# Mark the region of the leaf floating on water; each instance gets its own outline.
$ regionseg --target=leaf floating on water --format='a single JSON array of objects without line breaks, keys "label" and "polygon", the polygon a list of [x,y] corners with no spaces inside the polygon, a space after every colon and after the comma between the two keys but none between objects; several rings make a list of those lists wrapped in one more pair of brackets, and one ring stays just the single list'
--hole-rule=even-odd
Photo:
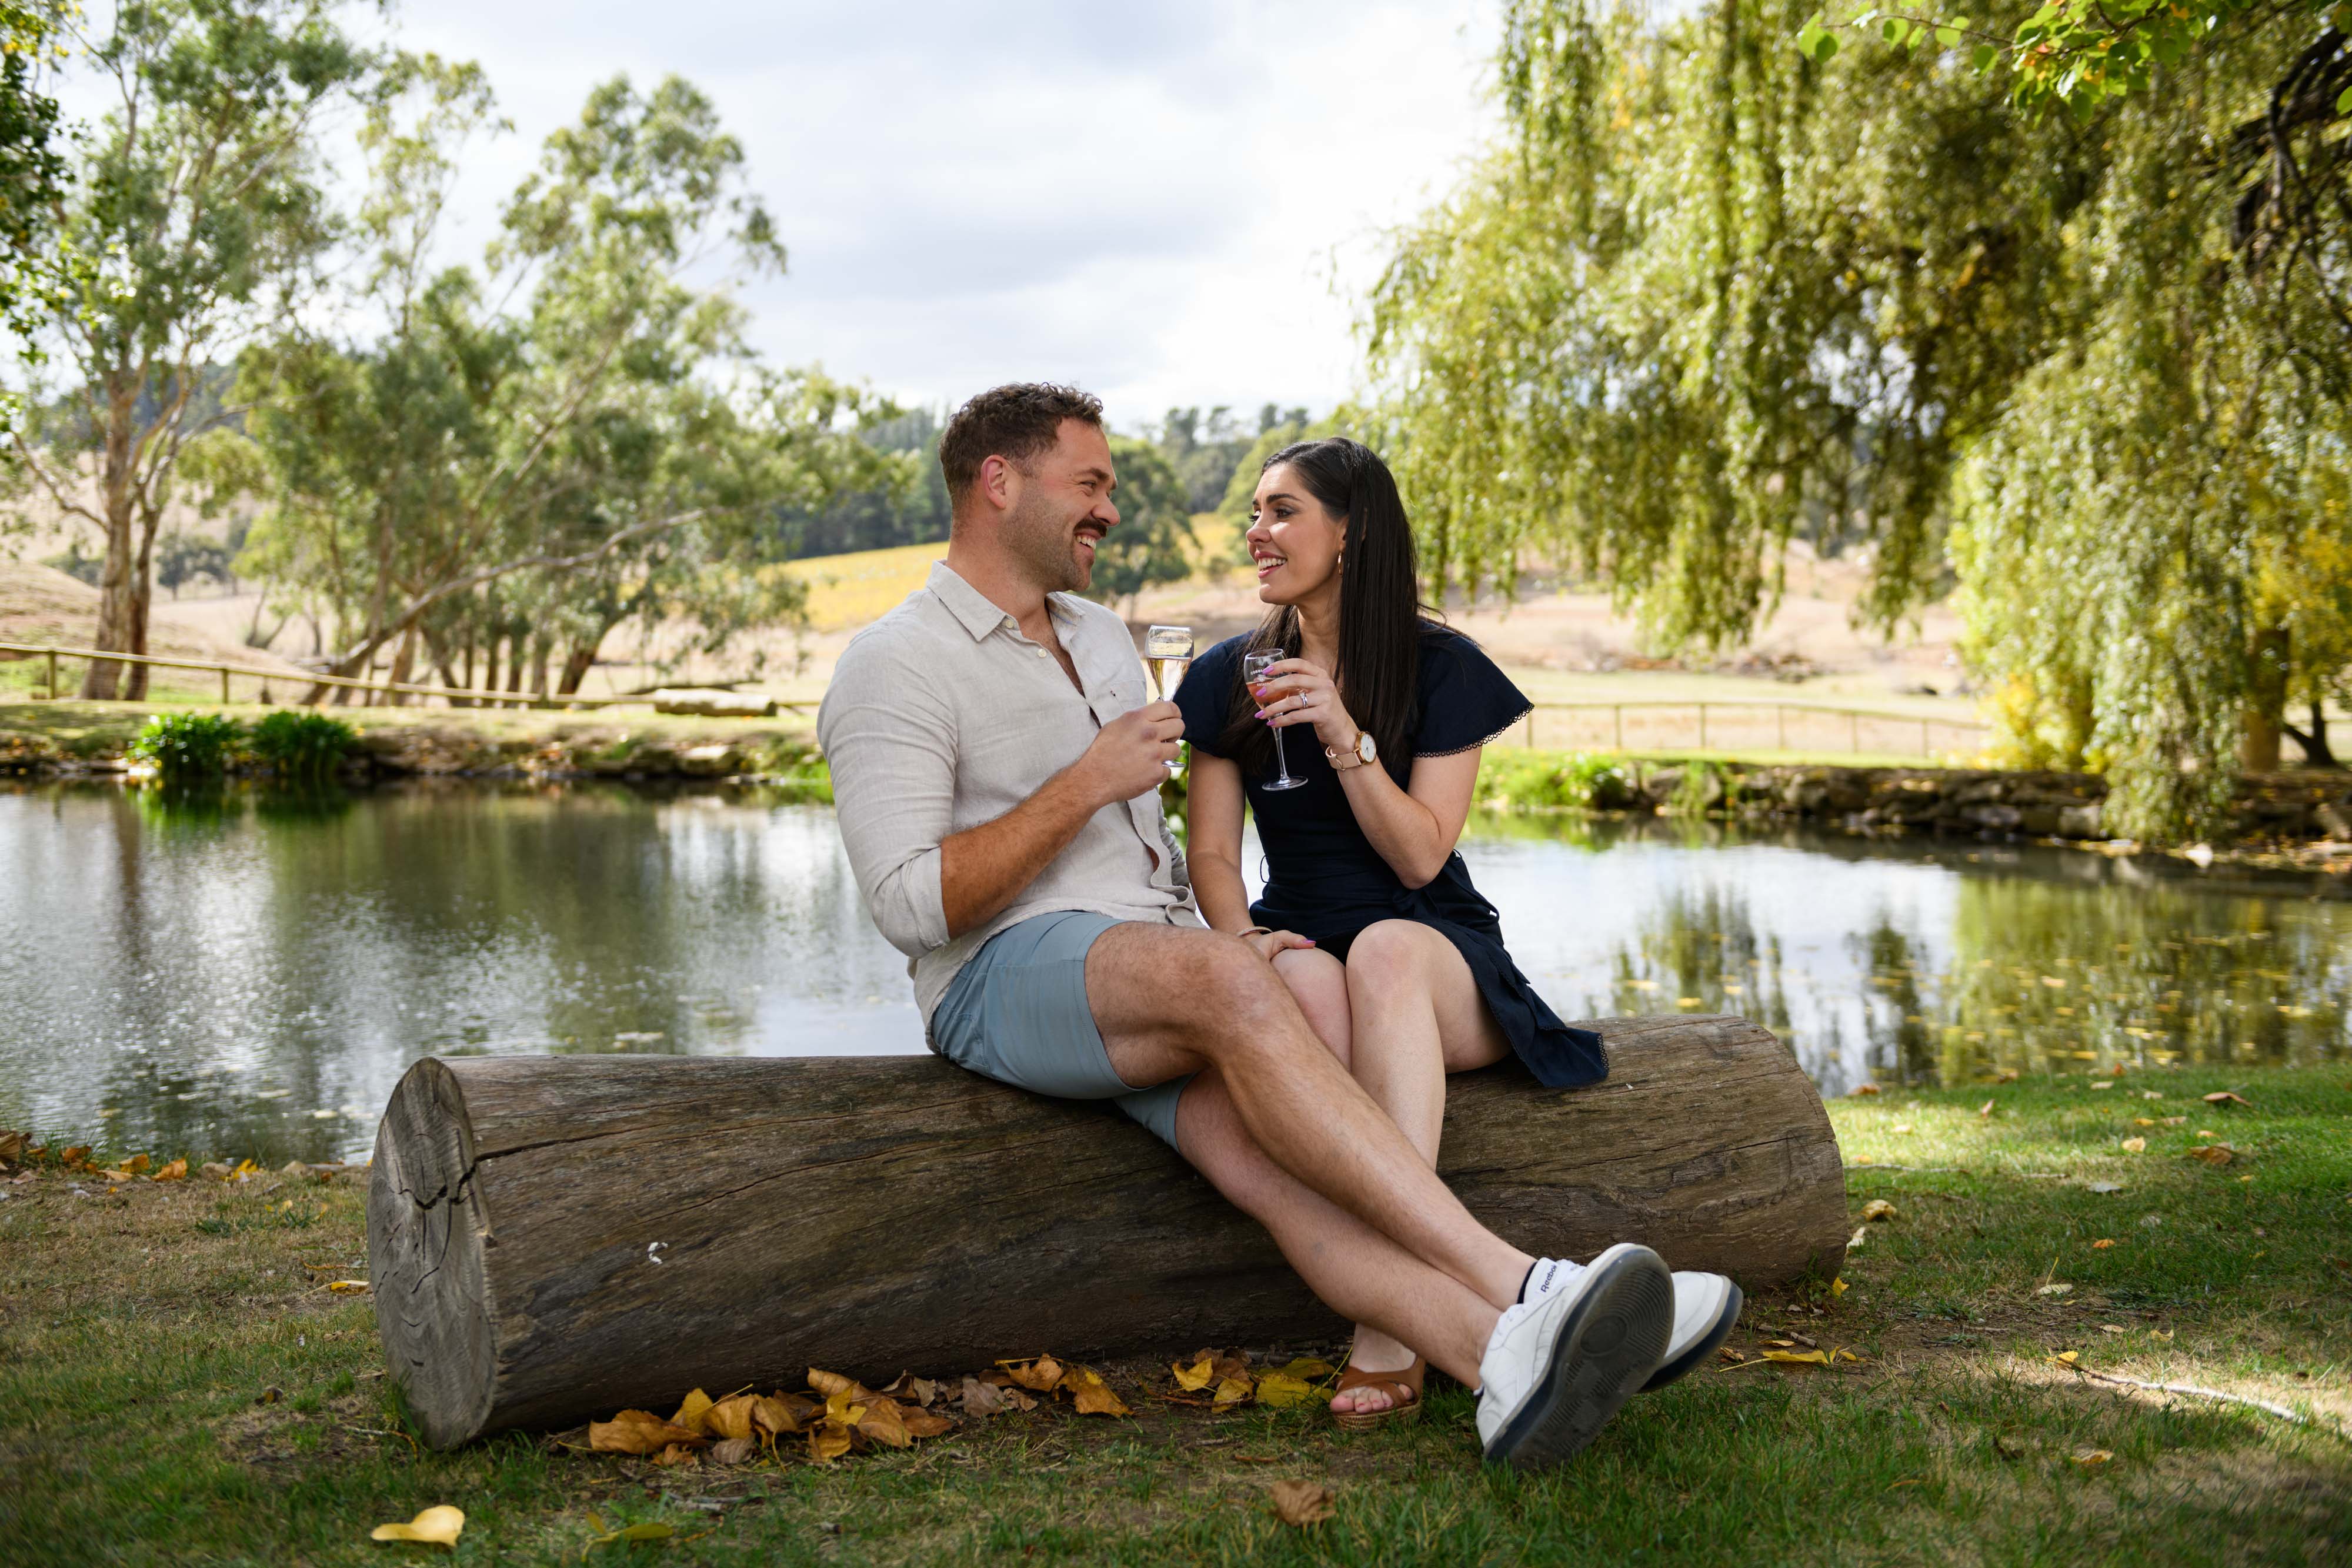
[{"label": "leaf floating on water", "polygon": [[1884,1199],[1873,1199],[1865,1204],[1863,1210],[1863,1217],[1865,1222],[1877,1223],[1890,1221],[1897,1217],[1898,1211],[1894,1205]]},{"label": "leaf floating on water", "polygon": [[388,1523],[377,1526],[371,1532],[370,1539],[377,1541],[403,1541],[438,1545],[454,1550],[466,1518],[462,1510],[451,1505],[436,1505],[424,1510],[407,1523]]},{"label": "leaf floating on water", "polygon": [[1333,1518],[1336,1510],[1331,1489],[1327,1486],[1307,1480],[1285,1480],[1276,1482],[1270,1489],[1273,1510],[1282,1523],[1302,1529]]}]

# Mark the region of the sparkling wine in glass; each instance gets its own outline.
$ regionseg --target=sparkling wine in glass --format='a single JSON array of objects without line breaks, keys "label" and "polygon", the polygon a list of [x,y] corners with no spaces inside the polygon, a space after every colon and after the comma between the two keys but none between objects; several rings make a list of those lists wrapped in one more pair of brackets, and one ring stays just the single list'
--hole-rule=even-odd
[{"label": "sparkling wine in glass", "polygon": [[[1244,668],[1245,684],[1255,697],[1265,679],[1267,668],[1288,657],[1281,647],[1271,647],[1251,652],[1245,656]],[[1269,790],[1286,790],[1297,787],[1307,781],[1288,774],[1282,730],[1275,727],[1273,733],[1277,757],[1277,776],[1262,784],[1261,787]]]},{"label": "sparkling wine in glass", "polygon": [[[1188,668],[1194,651],[1194,637],[1191,626],[1153,625],[1148,628],[1144,650],[1148,670],[1160,700],[1171,700]],[[1181,771],[1182,763],[1172,758],[1164,764],[1171,773]]]}]

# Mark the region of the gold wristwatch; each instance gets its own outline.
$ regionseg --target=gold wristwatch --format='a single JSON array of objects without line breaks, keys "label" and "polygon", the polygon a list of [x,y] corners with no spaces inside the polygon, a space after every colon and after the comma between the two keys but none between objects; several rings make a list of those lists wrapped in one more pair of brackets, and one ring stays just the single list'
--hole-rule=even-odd
[{"label": "gold wristwatch", "polygon": [[1377,757],[1377,747],[1374,739],[1370,733],[1360,729],[1357,740],[1352,747],[1341,752],[1325,747],[1326,757],[1336,771],[1347,771],[1373,763]]}]

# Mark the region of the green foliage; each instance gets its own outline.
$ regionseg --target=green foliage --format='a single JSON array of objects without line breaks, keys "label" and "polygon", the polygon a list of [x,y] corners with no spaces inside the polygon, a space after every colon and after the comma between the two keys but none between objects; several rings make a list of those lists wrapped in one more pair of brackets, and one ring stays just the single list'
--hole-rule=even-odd
[{"label": "green foliage", "polygon": [[314,781],[327,776],[358,744],[357,731],[343,721],[315,710],[278,709],[254,723],[245,742],[245,752],[282,780]]},{"label": "green foliage", "polygon": [[[37,365],[44,356],[35,333],[55,308],[56,274],[39,261],[68,179],[67,163],[58,145],[58,108],[47,79],[58,59],[58,6],[47,0],[0,0],[0,320],[24,357]],[[20,408],[16,395],[0,390],[0,437],[11,431]]]},{"label": "green foliage", "polygon": [[177,528],[163,535],[156,552],[155,573],[158,583],[175,596],[181,587],[201,577],[225,583],[230,575],[232,553],[224,542]]},{"label": "green foliage", "polygon": [[218,778],[225,774],[245,732],[238,720],[221,713],[181,712],[152,715],[132,741],[127,754],[135,762],[151,764],[158,776],[168,785]]},{"label": "green foliage", "polygon": [[[2352,32],[2352,6],[2340,0],[2291,0],[2280,6],[2256,5],[2255,0],[2205,0],[2193,7],[2168,0],[2101,0],[2095,5],[2048,0],[2007,34],[1958,11],[1948,16],[1905,6],[1867,8],[1841,22],[1815,15],[1797,32],[1796,48],[1813,61],[1825,64],[1839,50],[1838,28],[1916,54],[1931,39],[1980,76],[2008,68],[2012,100],[2021,110],[2060,104],[2078,121],[2087,121],[2104,103],[2149,90],[2156,68],[2175,66],[2199,49],[2233,42],[2238,35],[2283,16],[2321,22],[2337,37]],[[2314,82],[2315,100],[2339,114],[2352,112],[2352,73],[2342,81]]]},{"label": "green foliage", "polygon": [[1192,575],[1194,542],[1188,489],[1159,447],[1134,437],[1112,436],[1110,445],[1118,482],[1114,502],[1122,519],[1099,545],[1088,595],[1114,606],[1156,584],[1181,581]]},{"label": "green foliage", "polygon": [[1621,810],[1634,804],[1634,781],[1622,759],[1597,753],[1581,752],[1567,754],[1490,747],[1482,764],[1478,783],[1478,805],[1488,809],[1530,809]]}]

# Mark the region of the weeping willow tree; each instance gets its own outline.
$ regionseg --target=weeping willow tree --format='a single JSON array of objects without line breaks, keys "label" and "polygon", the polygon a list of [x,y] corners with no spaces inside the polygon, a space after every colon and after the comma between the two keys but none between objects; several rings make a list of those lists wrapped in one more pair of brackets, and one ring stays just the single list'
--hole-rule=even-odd
[{"label": "weeping willow tree", "polygon": [[[2048,760],[2117,771],[2119,822],[2144,834],[2190,832],[2214,815],[2250,699],[2297,676],[2294,652],[2259,627],[2264,581],[2315,602],[2286,541],[2313,532],[2312,480],[2336,450],[2322,433],[2352,334],[2327,321],[2322,265],[2246,193],[2276,173],[2231,138],[2264,116],[2311,41],[2308,17],[2246,26],[2152,86],[2088,117],[2024,114],[1957,48],[1797,49],[1812,8],[1783,0],[1727,0],[1668,24],[1572,0],[1514,0],[1498,63],[1506,135],[1447,202],[1402,233],[1367,310],[1370,376],[1437,577],[1506,586],[1531,558],[1609,584],[1661,644],[1717,645],[1746,636],[1777,599],[1789,543],[1866,552],[1873,571],[1862,616],[1887,629],[1960,573],[1974,616],[1971,651],[2005,692],[2021,671],[2032,689],[2000,710]],[[2342,153],[2332,121],[2304,130],[2306,171]],[[2252,254],[2271,233],[2268,281]]]}]

